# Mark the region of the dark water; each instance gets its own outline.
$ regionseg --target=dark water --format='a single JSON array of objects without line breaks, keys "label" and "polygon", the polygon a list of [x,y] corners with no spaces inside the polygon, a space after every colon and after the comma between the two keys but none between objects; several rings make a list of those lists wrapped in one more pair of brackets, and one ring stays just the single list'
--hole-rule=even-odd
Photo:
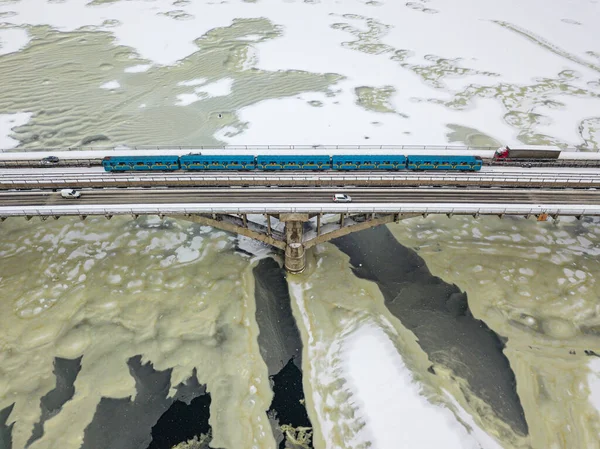
[{"label": "dark water", "polygon": [[281,449],[286,447],[285,435],[280,430],[281,425],[286,424],[295,427],[312,427],[304,403],[301,366],[302,340],[292,313],[286,274],[273,259],[262,259],[253,270],[255,282],[256,318],[260,331],[258,338],[261,354],[267,365],[274,396],[268,413],[275,438]]},{"label": "dark water", "polygon": [[292,313],[286,274],[273,259],[261,259],[253,271],[255,283],[256,320],[260,330],[258,340],[261,356],[267,365],[270,376],[276,375],[292,358],[297,367],[301,369],[302,345],[301,337]]},{"label": "dark water", "polygon": [[[141,356],[138,355],[127,360],[131,376],[135,379],[136,394],[135,401],[128,398],[117,399],[111,398],[102,398],[96,409],[93,419],[84,432],[84,440],[80,449],[96,449],[100,448],[121,449],[169,449],[175,444],[209,432],[209,413],[210,397],[204,385],[200,385],[195,374],[184,383],[177,386],[175,396],[168,399],[170,384],[171,370],[156,371],[150,362],[141,365]],[[43,436],[45,422],[61,411],[63,405],[73,397],[75,391],[74,384],[81,368],[82,357],[72,360],[55,358],[54,371],[57,386],[40,399],[41,419],[35,424],[27,444],[28,446]],[[12,449],[12,420],[8,422],[13,406],[0,411],[0,449]]]},{"label": "dark water", "polygon": [[380,226],[333,240],[334,244],[342,251],[349,255],[353,270],[357,276],[377,283],[385,299],[385,304],[392,314],[417,336],[418,342],[434,364],[431,371],[435,373],[435,364],[447,367],[458,377],[467,380],[473,393],[490,405],[500,419],[509,424],[515,432],[525,436],[529,431],[520,400],[516,392],[516,380],[508,360],[503,353],[504,346],[500,338],[483,322],[474,318],[468,306],[467,295],[456,286],[448,284],[431,274],[422,258],[413,251],[401,245],[386,227]]},{"label": "dark water", "polygon": [[72,398],[75,392],[74,383],[81,368],[81,361],[82,357],[74,359],[55,358],[54,365],[54,374],[56,378],[56,387],[41,398],[40,403],[41,413],[40,420],[34,426],[32,434],[27,443],[27,447],[43,436],[44,423],[59,412],[64,404]]},{"label": "dark water", "polygon": [[[181,442],[189,441],[196,436],[204,435],[208,435],[211,430],[208,421],[210,414],[210,410],[211,398],[209,393],[195,398],[188,404],[179,400],[175,401],[168,410],[164,413],[156,424],[152,429],[152,441],[147,449],[169,449]],[[207,444],[211,440],[207,438]]]},{"label": "dark water", "polygon": [[[171,370],[156,371],[150,362],[141,365],[141,356],[135,356],[128,360],[130,374],[135,379],[136,395],[133,401],[129,398],[116,399],[112,398],[102,398],[97,407],[93,420],[84,432],[84,442],[80,449],[110,448],[115,449],[144,449],[148,448],[155,433],[153,427],[164,413],[178,400],[189,402],[197,396],[204,395],[206,391],[204,386],[199,384],[195,376],[191,378],[184,384],[177,386],[177,392],[174,397],[169,398]],[[197,415],[198,422],[205,422],[208,426],[208,416]],[[168,431],[176,433],[178,429],[174,428]]]},{"label": "dark water", "polygon": [[0,410],[0,449],[12,449],[12,430],[14,423],[12,422],[8,424],[9,417],[14,407],[14,402],[12,405],[4,409]]}]

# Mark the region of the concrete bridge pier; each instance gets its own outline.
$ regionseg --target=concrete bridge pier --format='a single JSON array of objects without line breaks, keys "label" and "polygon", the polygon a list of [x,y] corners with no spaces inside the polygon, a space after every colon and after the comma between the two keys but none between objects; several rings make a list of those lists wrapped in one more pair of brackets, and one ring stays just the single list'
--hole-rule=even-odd
[{"label": "concrete bridge pier", "polygon": [[[306,251],[315,246],[350,233],[392,222],[421,215],[417,213],[395,213],[379,214],[367,213],[353,215],[346,213],[340,213],[340,221],[334,229],[322,234],[321,227],[322,213],[294,213],[266,214],[267,224],[263,225],[249,220],[245,214],[195,214],[173,215],[171,217],[214,227],[229,232],[246,236],[270,245],[283,251],[285,255],[284,262],[285,269],[289,272],[295,274],[303,272],[306,267]],[[303,231],[304,223],[308,222],[312,217],[316,217],[317,234],[310,239],[306,239]],[[284,232],[274,229],[271,224],[272,215],[284,223]],[[355,218],[346,224],[346,217]]]},{"label": "concrete bridge pier", "polygon": [[306,249],[303,240],[303,223],[309,220],[308,214],[300,214],[292,213],[290,214],[280,214],[279,220],[285,223],[285,236],[286,242],[285,255],[285,259],[284,263],[286,270],[292,273],[301,273],[306,268]]}]

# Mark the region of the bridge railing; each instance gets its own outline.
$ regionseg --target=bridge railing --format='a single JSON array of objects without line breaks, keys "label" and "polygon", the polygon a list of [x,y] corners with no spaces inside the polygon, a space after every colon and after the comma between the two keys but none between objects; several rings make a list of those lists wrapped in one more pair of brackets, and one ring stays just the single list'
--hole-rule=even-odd
[{"label": "bridge railing", "polygon": [[[49,147],[26,149],[21,148],[5,149],[0,149],[0,153],[23,152],[23,151],[32,152],[78,151],[98,151],[149,150],[178,150],[182,151],[193,150],[285,150],[293,151],[298,150],[408,150],[422,150],[426,151],[447,150],[495,151],[499,146],[477,146],[455,145],[202,145],[198,146],[176,145],[136,145],[134,146],[86,146],[61,148],[53,147]],[[595,149],[580,147],[562,149],[566,151],[599,152],[600,149]]]},{"label": "bridge railing", "polygon": [[211,213],[220,214],[269,214],[292,213],[316,213],[325,214],[358,213],[412,214],[427,215],[442,214],[450,216],[455,215],[502,215],[530,216],[544,214],[560,216],[600,216],[600,205],[543,205],[535,206],[528,204],[519,205],[489,204],[412,204],[408,203],[398,204],[389,204],[345,204],[325,205],[313,204],[299,204],[295,205],[283,204],[256,205],[250,204],[217,204],[169,206],[163,205],[115,205],[111,207],[101,206],[41,206],[0,207],[0,218],[23,216],[27,217],[94,216],[104,216],[108,218],[119,215],[157,215],[162,217],[172,215],[190,215]]},{"label": "bridge railing", "polygon": [[[474,146],[423,145],[211,145],[189,146],[163,145],[136,145],[134,146],[94,146],[68,147],[64,148],[56,147],[48,147],[31,149],[27,149],[28,152],[76,151],[101,151],[146,150],[255,150],[307,150],[324,149],[349,150],[372,149],[387,150],[420,149],[424,150],[428,149],[439,150],[496,150],[496,147]],[[6,153],[15,152],[22,152],[24,149],[14,148],[12,149],[0,149],[0,152]]]}]

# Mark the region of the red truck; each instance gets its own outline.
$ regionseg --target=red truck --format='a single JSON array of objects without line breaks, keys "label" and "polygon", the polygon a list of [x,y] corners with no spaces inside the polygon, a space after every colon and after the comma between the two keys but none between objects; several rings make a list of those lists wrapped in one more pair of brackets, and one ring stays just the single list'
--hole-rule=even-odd
[{"label": "red truck", "polygon": [[531,162],[536,161],[543,162],[549,160],[555,160],[559,158],[561,152],[560,148],[555,147],[535,146],[521,146],[517,148],[510,148],[507,146],[498,149],[495,153],[493,159],[494,161],[517,162]]}]

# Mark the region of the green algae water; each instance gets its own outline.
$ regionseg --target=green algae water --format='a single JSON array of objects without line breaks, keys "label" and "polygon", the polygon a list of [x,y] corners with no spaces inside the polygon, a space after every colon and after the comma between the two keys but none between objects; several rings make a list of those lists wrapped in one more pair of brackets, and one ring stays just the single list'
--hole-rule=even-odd
[{"label": "green algae water", "polygon": [[[12,219],[0,223],[0,411],[11,410],[5,425],[0,422],[1,437],[12,423],[12,448],[25,447],[42,417],[41,400],[56,387],[55,359],[81,360],[72,397],[45,424],[30,448],[79,448],[102,397],[134,401],[137,383],[126,361],[138,355],[157,370],[171,370],[169,394],[194,373],[211,394],[210,443],[214,448],[276,448],[275,432],[288,434],[287,447],[343,447],[364,427],[341,372],[343,354],[335,342],[367,323],[375,323],[390,339],[432,403],[450,405],[446,391],[505,448],[598,448],[599,416],[589,401],[588,362],[600,349],[597,292],[598,222],[591,220],[542,223],[520,219],[428,217],[388,226],[398,242],[420,255],[433,275],[467,293],[469,309],[505,342],[503,353],[510,363],[527,426],[521,422],[514,406],[501,413],[478,395],[493,384],[473,385],[441,363],[457,355],[441,349],[434,358],[403,317],[393,315],[378,284],[358,277],[348,255],[330,243],[310,251],[308,272],[287,280],[292,300],[287,319],[296,321],[303,344],[301,361],[306,409],[313,427],[274,426],[267,412],[273,399],[269,369],[288,363],[262,355],[256,313],[254,260],[236,251],[236,237],[217,230],[168,219],[115,217],[110,221],[98,219],[37,222]],[[257,70],[258,44],[281,38],[286,30],[268,18],[237,19],[207,32],[194,41],[198,50],[171,66],[159,66],[141,57],[134,49],[116,44],[112,33],[90,25],[68,33],[45,26],[26,26],[31,40],[22,50],[0,56],[0,110],[5,114],[28,111],[32,119],[11,132],[22,150],[83,145],[222,145],[218,136],[241,136],[249,125],[240,119],[240,109],[266,100],[293,97],[314,91],[334,97],[347,74]],[[481,99],[492,99],[504,108],[503,119],[523,143],[567,146],[563,139],[531,130],[549,120],[534,107],[561,107],[563,98],[593,99],[599,96],[597,81],[581,86],[585,77],[577,70],[567,70],[520,85],[502,82],[498,73],[474,69],[455,55],[421,54],[385,43],[391,24],[358,14],[339,14],[331,26],[346,50],[389,60],[446,97],[417,96],[412,100],[460,112]],[[353,102],[365,111],[411,118],[393,98],[404,86],[360,84],[353,87]],[[475,146],[496,146],[501,143],[481,129],[448,122],[447,141]],[[508,22],[498,25],[593,72],[599,67]],[[577,126],[582,148],[598,148],[599,118],[587,117]],[[177,0],[164,16],[184,24],[193,17],[183,10],[187,0]],[[432,6],[410,1],[406,7],[433,17],[440,12]],[[476,75],[469,87],[447,93],[450,81]],[[207,435],[179,443],[178,448],[206,447]],[[98,7],[118,2],[95,0],[88,5]],[[309,105],[320,108],[324,103],[311,99]],[[380,272],[391,262],[381,259]],[[440,330],[433,340],[448,337]],[[103,27],[119,25],[108,20]]]}]

